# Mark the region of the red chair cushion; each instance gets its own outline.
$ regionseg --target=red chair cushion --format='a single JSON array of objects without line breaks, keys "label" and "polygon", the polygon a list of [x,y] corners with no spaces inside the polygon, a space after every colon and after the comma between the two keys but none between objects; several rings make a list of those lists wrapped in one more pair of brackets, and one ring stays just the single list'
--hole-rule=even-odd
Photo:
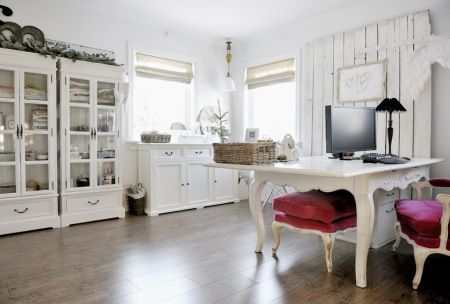
[{"label": "red chair cushion", "polygon": [[[441,203],[437,201],[400,200],[396,202],[395,207],[397,214],[397,218],[401,225],[402,232],[406,234],[419,245],[428,248],[435,248],[439,247],[440,240],[439,239],[441,229],[440,228],[441,224],[440,223],[443,208]],[[449,243],[447,241],[447,248],[449,247]]]},{"label": "red chair cushion", "polygon": [[328,193],[317,190],[313,190],[308,192],[294,192],[274,199],[273,205],[273,209],[294,217],[301,219],[319,221],[328,224],[335,222],[337,220],[357,215],[356,214],[356,206],[354,198],[352,194],[345,190],[341,190]]},{"label": "red chair cushion", "polygon": [[[430,237],[422,236],[418,234],[408,226],[404,224],[400,223],[401,227],[401,231],[405,234],[418,245],[423,247],[430,248],[438,248],[440,245],[440,241],[439,237]],[[446,246],[447,250],[450,250],[450,240],[447,239],[447,243]]]},{"label": "red chair cushion", "polygon": [[356,216],[352,216],[340,219],[331,223],[325,223],[320,221],[303,219],[296,217],[291,216],[282,212],[275,212],[275,221],[288,224],[294,227],[304,229],[314,230],[318,230],[325,233],[334,233],[338,231],[344,230],[348,228],[356,227],[357,220]]},{"label": "red chair cushion", "polygon": [[450,179],[440,178],[433,178],[435,179],[430,179],[429,182],[432,186],[437,187],[450,187]]}]

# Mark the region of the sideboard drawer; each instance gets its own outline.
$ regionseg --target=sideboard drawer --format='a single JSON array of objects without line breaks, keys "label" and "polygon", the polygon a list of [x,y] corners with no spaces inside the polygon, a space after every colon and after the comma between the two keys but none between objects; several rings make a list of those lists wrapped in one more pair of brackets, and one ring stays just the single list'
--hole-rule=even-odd
[{"label": "sideboard drawer", "polygon": [[83,196],[79,197],[80,196],[68,197],[67,200],[67,212],[71,213],[72,212],[81,212],[99,209],[109,208],[113,207],[120,206],[120,196],[114,193],[106,193],[104,194],[95,194]]},{"label": "sideboard drawer", "polygon": [[186,151],[187,157],[192,158],[208,158],[211,156],[210,149],[200,148],[196,149],[195,148],[191,149],[187,149]]},{"label": "sideboard drawer", "polygon": [[182,156],[182,149],[173,148],[169,148],[167,149],[155,149],[153,152],[153,157],[158,158],[177,158]]},{"label": "sideboard drawer", "polygon": [[43,216],[47,216],[56,214],[53,204],[51,200],[35,200],[37,201],[26,203],[20,203],[0,205],[0,219],[7,220],[19,220],[23,218],[27,218]]}]

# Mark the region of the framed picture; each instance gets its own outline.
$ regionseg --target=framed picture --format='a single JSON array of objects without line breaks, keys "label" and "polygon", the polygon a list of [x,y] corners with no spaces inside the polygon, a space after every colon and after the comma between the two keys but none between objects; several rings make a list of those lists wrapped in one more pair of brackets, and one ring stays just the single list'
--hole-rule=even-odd
[{"label": "framed picture", "polygon": [[259,133],[259,129],[257,128],[248,128],[246,129],[245,138],[245,142],[253,143],[257,141],[258,139]]},{"label": "framed picture", "polygon": [[339,68],[337,72],[337,99],[339,103],[348,103],[370,101],[378,101],[385,98],[386,88],[386,62],[384,59],[383,61]]}]

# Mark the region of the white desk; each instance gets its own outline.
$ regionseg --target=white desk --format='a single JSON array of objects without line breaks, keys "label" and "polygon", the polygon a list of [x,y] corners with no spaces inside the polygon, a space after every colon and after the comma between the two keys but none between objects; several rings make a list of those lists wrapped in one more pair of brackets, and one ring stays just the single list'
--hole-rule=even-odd
[{"label": "white desk", "polygon": [[363,288],[367,286],[366,277],[366,271],[367,259],[372,233],[374,221],[374,208],[373,193],[380,188],[388,191],[394,188],[405,189],[410,183],[418,181],[424,178],[429,178],[429,166],[442,161],[442,159],[415,159],[405,164],[392,165],[365,163],[359,160],[347,161],[329,159],[323,156],[301,158],[298,162],[276,163],[272,165],[240,165],[213,163],[205,166],[220,168],[254,171],[255,175],[249,191],[249,199],[250,209],[256,225],[257,233],[257,241],[256,252],[262,252],[265,240],[265,229],[262,215],[261,198],[262,190],[268,181],[278,185],[289,185],[302,192],[314,189],[319,189],[328,192],[343,189],[350,191],[355,196],[357,213],[357,237],[355,267],[356,285]]}]

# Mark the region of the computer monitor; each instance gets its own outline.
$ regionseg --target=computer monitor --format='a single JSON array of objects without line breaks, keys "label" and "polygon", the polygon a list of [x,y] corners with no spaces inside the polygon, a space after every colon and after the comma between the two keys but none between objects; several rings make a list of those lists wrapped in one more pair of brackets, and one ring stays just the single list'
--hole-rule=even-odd
[{"label": "computer monitor", "polygon": [[332,106],[325,106],[326,124],[326,152],[328,153],[339,154],[339,159],[344,159],[343,157],[345,152],[376,150],[376,119],[375,108]]}]

